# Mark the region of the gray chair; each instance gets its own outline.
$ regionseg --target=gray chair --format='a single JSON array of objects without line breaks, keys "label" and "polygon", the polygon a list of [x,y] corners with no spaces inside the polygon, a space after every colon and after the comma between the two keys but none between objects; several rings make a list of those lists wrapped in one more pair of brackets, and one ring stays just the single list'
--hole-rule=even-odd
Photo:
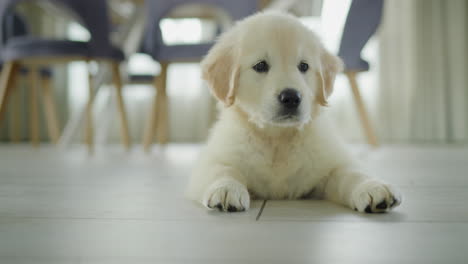
[{"label": "gray chair", "polygon": [[[40,66],[55,63],[80,60],[88,62],[92,60],[109,62],[112,68],[113,82],[117,91],[117,102],[121,124],[122,141],[125,147],[129,149],[130,143],[127,120],[122,94],[122,87],[119,67],[119,63],[125,59],[122,51],[112,45],[109,38],[110,28],[107,10],[107,3],[103,0],[55,0],[50,2],[68,11],[76,17],[80,23],[86,27],[90,33],[91,38],[88,42],[54,39],[47,39],[29,36],[15,37],[8,40],[1,50],[1,54],[4,65],[0,81],[0,121],[5,110],[5,106],[12,89],[12,84],[21,65],[29,65],[32,72],[31,80],[35,83],[30,90],[31,115],[37,116],[37,103],[36,99],[38,91],[38,75],[34,69]],[[87,105],[87,118],[86,141],[91,152],[93,149],[93,130],[92,111],[93,97],[92,76],[89,72],[89,97]],[[18,2],[39,2],[36,0],[2,0],[0,4],[0,18],[5,17]],[[33,117],[30,124],[32,141],[34,145],[38,145],[38,125],[37,119]]]},{"label": "gray chair", "polygon": [[[55,143],[57,142],[60,135],[59,124],[56,111],[55,103],[50,92],[51,88],[50,88],[52,72],[50,68],[43,68],[38,69],[43,87],[46,92],[42,93],[43,104],[48,130],[50,140]],[[0,52],[2,46],[5,45],[8,40],[15,37],[26,36],[30,33],[24,19],[17,12],[13,12],[6,15],[3,20],[3,26],[1,31],[3,43],[0,43]],[[12,102],[10,102],[11,106],[9,112],[10,116],[9,137],[12,142],[18,142],[21,140],[20,125],[21,121],[20,108],[20,98],[18,92],[14,93],[14,89],[11,98]],[[31,74],[31,71],[24,66],[20,68],[19,72],[22,77],[25,77]],[[0,65],[0,69],[2,69],[4,65]]]},{"label": "gray chair", "polygon": [[206,54],[214,43],[210,43],[179,45],[167,45],[163,42],[161,30],[159,26],[161,20],[177,7],[187,4],[201,4],[210,6],[224,11],[234,21],[252,14],[258,10],[258,1],[250,0],[152,0],[146,2],[146,8],[148,13],[145,31],[145,37],[143,40],[142,51],[148,54],[161,65],[161,71],[159,75],[154,78],[154,84],[157,92],[143,138],[144,149],[148,151],[156,134],[159,144],[165,144],[168,139],[168,107],[166,89],[167,70],[170,62],[193,61],[198,61]]},{"label": "gray chair", "polygon": [[383,0],[353,0],[350,7],[345,24],[338,54],[342,59],[345,65],[345,72],[351,87],[363,128],[367,138],[368,143],[373,146],[378,146],[377,138],[367,113],[365,105],[361,96],[356,78],[357,73],[369,70],[369,64],[361,58],[361,53],[363,48],[370,38],[376,31],[381,20],[383,5]]}]

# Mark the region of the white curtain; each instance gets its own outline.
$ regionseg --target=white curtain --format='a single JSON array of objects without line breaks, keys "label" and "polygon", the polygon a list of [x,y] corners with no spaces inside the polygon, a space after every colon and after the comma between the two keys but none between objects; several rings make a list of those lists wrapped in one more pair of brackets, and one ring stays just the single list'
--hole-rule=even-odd
[{"label": "white curtain", "polygon": [[468,2],[464,0],[393,0],[385,2],[383,23],[380,29],[380,86],[377,97],[377,115],[375,120],[380,138],[388,142],[434,142],[455,143],[468,141],[468,92],[467,77],[468,73],[467,40],[468,33],[467,28]]}]

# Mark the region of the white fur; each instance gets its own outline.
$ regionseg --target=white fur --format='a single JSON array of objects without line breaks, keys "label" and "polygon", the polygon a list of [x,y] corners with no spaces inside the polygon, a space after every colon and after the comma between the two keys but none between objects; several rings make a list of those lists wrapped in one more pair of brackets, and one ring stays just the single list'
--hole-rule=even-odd
[{"label": "white fur", "polygon": [[[328,53],[314,34],[291,16],[277,13],[259,13],[239,22],[228,32],[221,37],[202,63],[203,75],[217,98],[223,103],[219,120],[212,129],[210,138],[193,172],[189,189],[189,196],[209,208],[218,208],[225,211],[240,211],[248,209],[251,198],[266,199],[295,199],[307,196],[313,196],[327,199],[360,211],[384,212],[396,206],[401,202],[401,197],[392,187],[366,175],[344,148],[339,138],[335,136],[321,108],[332,89],[333,79],[341,65],[339,59]],[[294,88],[303,96],[297,117],[289,120],[277,120],[280,107],[277,95],[285,88]],[[258,73],[251,67],[261,60],[266,60],[271,66],[268,73]],[[309,69],[305,74],[298,71],[297,64],[305,60],[309,65]],[[376,208],[382,206],[384,200],[388,208]]]}]

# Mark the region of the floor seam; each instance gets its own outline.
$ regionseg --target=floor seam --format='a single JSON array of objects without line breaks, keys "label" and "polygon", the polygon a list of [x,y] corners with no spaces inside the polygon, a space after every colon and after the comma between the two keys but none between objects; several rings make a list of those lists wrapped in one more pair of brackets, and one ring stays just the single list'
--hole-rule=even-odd
[{"label": "floor seam", "polygon": [[260,209],[257,215],[256,220],[257,221],[259,220],[262,214],[266,204],[267,200],[264,200]]}]

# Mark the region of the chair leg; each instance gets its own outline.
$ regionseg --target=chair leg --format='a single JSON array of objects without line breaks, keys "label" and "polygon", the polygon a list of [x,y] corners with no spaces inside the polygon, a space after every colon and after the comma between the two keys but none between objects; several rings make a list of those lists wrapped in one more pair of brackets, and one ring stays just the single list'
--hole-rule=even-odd
[{"label": "chair leg", "polygon": [[[150,149],[154,138],[156,129],[158,113],[158,109],[159,105],[158,100],[159,96],[155,95],[151,106],[151,111],[147,122],[145,125],[144,133],[143,138],[143,142],[142,142],[145,152],[149,152]],[[160,74],[159,76],[155,76],[153,85],[153,89],[159,86],[158,81],[159,83]]]},{"label": "chair leg", "polygon": [[13,89],[14,79],[16,78],[16,74],[18,70],[19,65],[15,62],[6,62],[1,73],[0,82],[0,125],[3,118],[3,116],[6,111],[7,103],[10,93],[11,95],[11,90]]},{"label": "chair leg", "polygon": [[30,89],[29,98],[30,116],[29,121],[30,125],[29,129],[31,142],[34,147],[38,147],[39,143],[39,120],[38,103],[39,81],[40,80],[37,68],[35,67],[30,67],[29,75]]},{"label": "chair leg", "polygon": [[85,142],[88,148],[89,153],[92,154],[94,151],[94,134],[93,115],[92,111],[93,107],[94,97],[94,92],[93,77],[91,72],[88,67],[88,100],[86,106],[86,116],[85,137]]},{"label": "chair leg", "polygon": [[361,96],[357,82],[356,77],[357,72],[346,72],[346,75],[350,84],[353,94],[356,105],[361,121],[363,128],[367,138],[367,142],[374,147],[378,147],[378,142],[374,131],[372,126],[364,103]]},{"label": "chair leg", "polygon": [[18,75],[17,77],[18,71],[16,71],[11,84],[12,88],[11,87],[10,103],[10,107],[8,112],[9,114],[9,137],[11,142],[16,143],[20,142],[21,138],[21,122],[22,118],[21,111],[21,96],[19,87],[16,87],[17,83]]},{"label": "chair leg", "polygon": [[59,123],[57,115],[55,102],[53,98],[53,95],[51,87],[51,79],[48,77],[41,78],[42,86],[42,95],[44,111],[46,119],[48,129],[48,133],[51,141],[55,144],[58,142],[60,136]]},{"label": "chair leg", "polygon": [[156,126],[157,132],[156,136],[159,144],[166,144],[168,141],[168,100],[166,91],[167,81],[167,75],[168,63],[164,61],[161,65],[161,69],[160,80],[157,87],[157,98],[159,98],[158,114],[157,119],[157,128]]},{"label": "chair leg", "polygon": [[117,103],[121,125],[121,132],[122,142],[127,150],[130,148],[130,141],[129,130],[126,112],[123,98],[122,93],[122,84],[119,66],[119,64],[115,62],[113,63],[112,64],[113,80],[116,90],[117,99]]}]

